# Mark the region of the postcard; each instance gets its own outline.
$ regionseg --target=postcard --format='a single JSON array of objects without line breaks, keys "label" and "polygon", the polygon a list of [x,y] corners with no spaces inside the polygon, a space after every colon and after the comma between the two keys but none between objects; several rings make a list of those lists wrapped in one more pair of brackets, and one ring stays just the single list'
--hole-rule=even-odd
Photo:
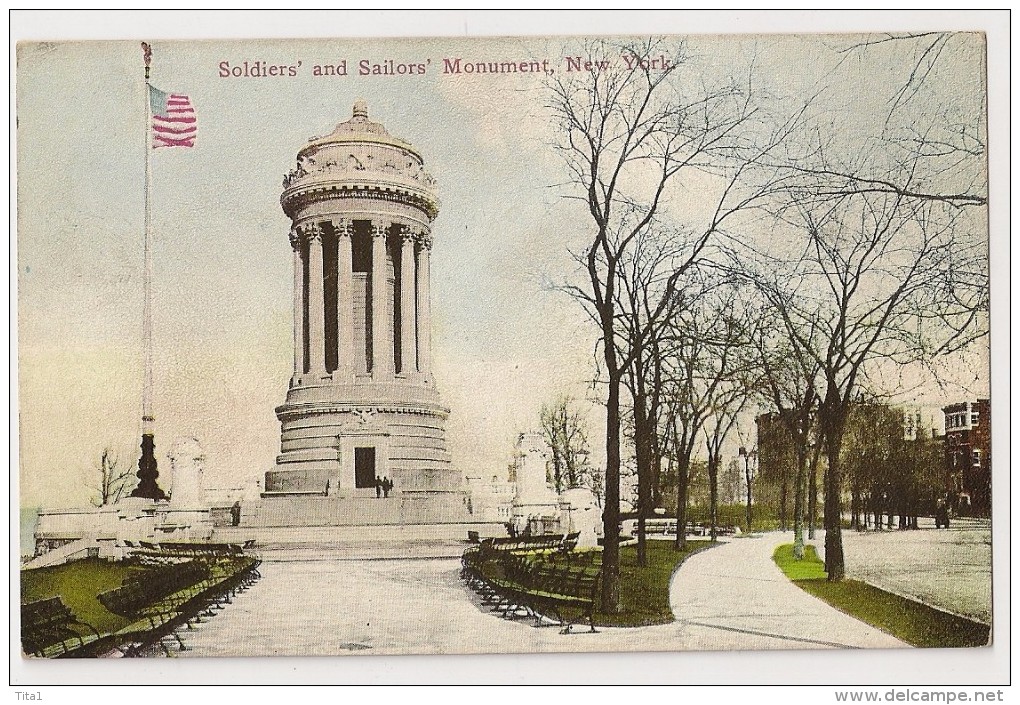
[{"label": "postcard", "polygon": [[24,659],[403,655],[961,648],[981,651],[996,643],[992,588],[993,487],[990,352],[988,60],[981,31],[887,33],[211,40],[23,41],[17,45],[17,279],[21,644]]}]

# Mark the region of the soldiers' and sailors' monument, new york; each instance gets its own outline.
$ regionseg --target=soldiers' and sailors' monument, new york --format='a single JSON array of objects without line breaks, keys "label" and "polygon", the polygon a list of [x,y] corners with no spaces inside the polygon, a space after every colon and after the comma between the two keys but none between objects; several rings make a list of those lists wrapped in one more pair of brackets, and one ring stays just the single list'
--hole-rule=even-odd
[{"label": "soldiers' and sailors' monument, new york", "polygon": [[[440,208],[434,185],[419,153],[408,143],[388,133],[382,124],[370,120],[366,103],[358,99],[350,120],[341,123],[328,135],[312,140],[299,151],[296,168],[286,176],[281,203],[293,224],[290,234],[294,265],[294,367],[285,403],[276,409],[282,428],[281,450],[274,469],[266,473],[261,506],[254,520],[262,525],[314,524],[444,523],[468,520],[459,472],[452,466],[445,435],[445,423],[449,410],[442,405],[431,370],[429,257],[432,244],[431,226]],[[379,483],[385,483],[383,502],[363,502],[376,497]]]}]

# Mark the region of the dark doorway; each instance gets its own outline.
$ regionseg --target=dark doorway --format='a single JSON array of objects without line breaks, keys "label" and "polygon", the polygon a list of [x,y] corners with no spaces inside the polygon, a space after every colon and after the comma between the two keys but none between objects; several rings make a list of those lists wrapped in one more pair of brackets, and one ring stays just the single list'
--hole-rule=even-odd
[{"label": "dark doorway", "polygon": [[375,487],[376,470],[375,467],[375,447],[359,447],[355,449],[355,478],[356,488],[371,488]]}]

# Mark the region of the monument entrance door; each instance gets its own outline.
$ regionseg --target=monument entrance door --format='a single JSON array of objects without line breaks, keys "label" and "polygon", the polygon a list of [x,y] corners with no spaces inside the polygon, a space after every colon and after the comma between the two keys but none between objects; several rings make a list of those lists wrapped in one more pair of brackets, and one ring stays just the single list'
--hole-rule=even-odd
[{"label": "monument entrance door", "polygon": [[375,487],[376,474],[375,461],[375,447],[357,447],[355,450],[355,484],[356,488],[371,488]]}]

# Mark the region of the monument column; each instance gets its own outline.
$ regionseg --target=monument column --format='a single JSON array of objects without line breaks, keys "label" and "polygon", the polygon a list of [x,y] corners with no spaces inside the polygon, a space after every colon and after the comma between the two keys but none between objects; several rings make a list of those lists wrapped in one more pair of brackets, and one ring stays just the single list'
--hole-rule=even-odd
[{"label": "monument column", "polygon": [[293,250],[294,278],[293,312],[294,330],[294,377],[304,374],[304,352],[305,348],[304,333],[304,265],[302,253],[302,238],[296,229],[292,229],[290,233],[290,240]]},{"label": "monument column", "polygon": [[400,296],[401,350],[401,372],[406,375],[411,375],[417,371],[416,311],[415,300],[415,265],[414,260],[415,234],[406,228],[401,232]]},{"label": "monument column", "polygon": [[324,303],[323,274],[322,234],[321,226],[316,222],[305,227],[309,243],[309,283],[308,316],[309,373],[321,377],[326,374],[325,365]]},{"label": "monument column", "polygon": [[388,294],[387,279],[387,230],[385,222],[372,220],[372,273],[371,290],[372,302],[371,306],[372,322],[372,377],[377,380],[385,380],[393,374],[393,347],[391,333],[392,324],[387,307]]},{"label": "monument column", "polygon": [[345,219],[331,221],[337,236],[338,249],[337,272],[337,313],[338,363],[337,376],[345,382],[352,381],[355,369],[354,350],[353,275],[353,257],[352,253],[353,221]]},{"label": "monument column", "polygon": [[427,381],[431,376],[431,351],[430,332],[431,328],[430,311],[430,270],[429,259],[431,244],[431,238],[427,232],[422,232],[420,239],[420,245],[418,249],[417,272],[417,320],[418,370]]}]

